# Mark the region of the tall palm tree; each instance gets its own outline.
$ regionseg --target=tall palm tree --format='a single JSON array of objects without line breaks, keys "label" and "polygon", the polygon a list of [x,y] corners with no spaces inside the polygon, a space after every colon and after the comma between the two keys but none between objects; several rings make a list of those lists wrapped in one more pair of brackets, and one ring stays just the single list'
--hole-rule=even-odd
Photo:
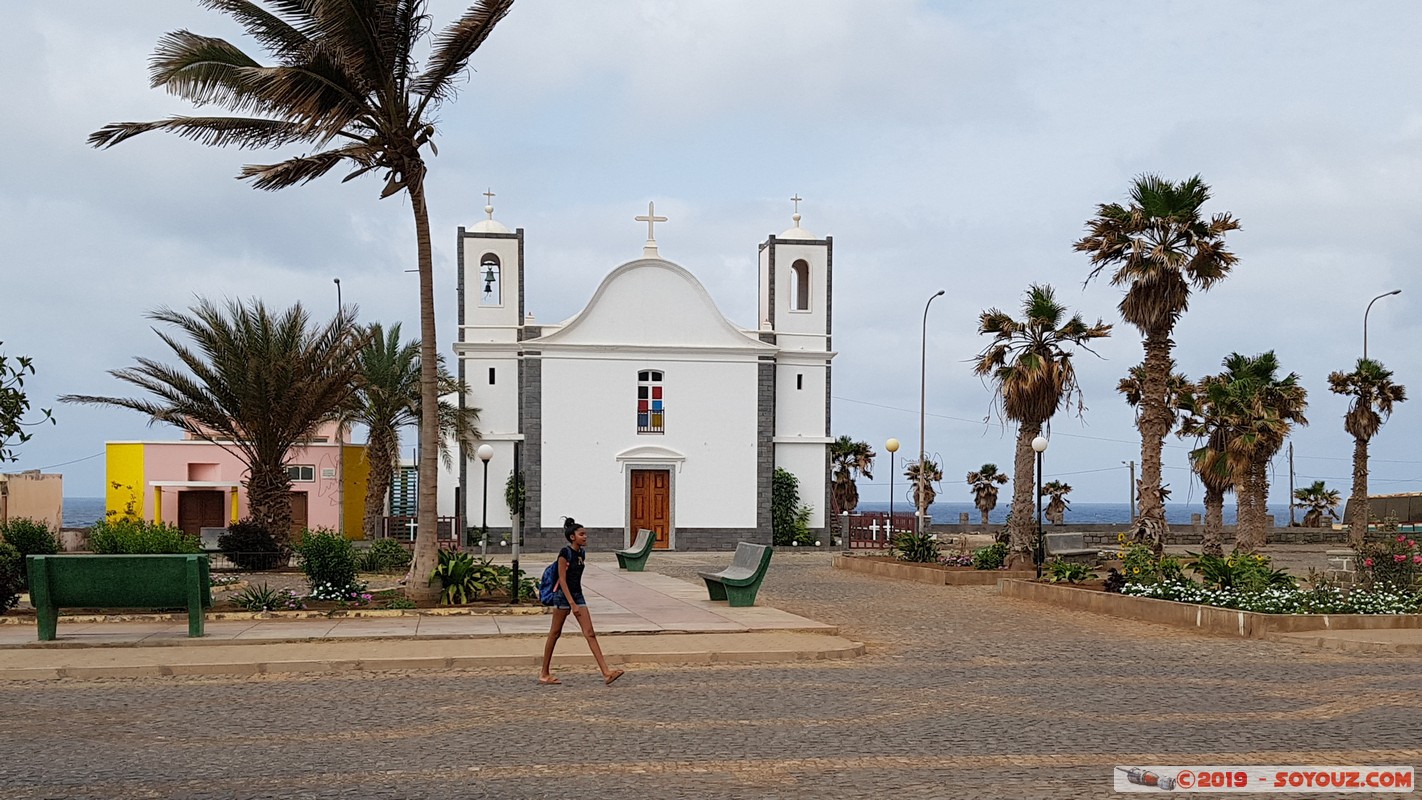
[{"label": "tall palm tree", "polygon": [[1095,217],[1087,223],[1087,235],[1075,243],[1075,250],[1090,254],[1093,267],[1088,282],[1109,266],[1114,267],[1111,285],[1128,287],[1119,306],[1123,319],[1143,334],[1145,352],[1141,407],[1138,423],[1142,444],[1139,515],[1136,524],[1136,540],[1161,540],[1165,529],[1164,505],[1160,495],[1162,446],[1174,423],[1167,408],[1172,346],[1171,334],[1178,319],[1187,310],[1191,291],[1206,291],[1229,274],[1238,257],[1225,248],[1224,235],[1241,226],[1228,212],[1204,220],[1200,209],[1210,197],[1209,187],[1197,176],[1175,183],[1150,174],[1133,180],[1130,204],[1099,204]]},{"label": "tall palm tree", "polygon": [[[397,322],[387,331],[377,322],[368,328],[368,342],[358,355],[362,381],[345,414],[346,422],[362,424],[369,430],[365,453],[369,467],[362,528],[366,539],[376,538],[398,458],[400,446],[400,429],[419,422],[421,406],[420,377],[420,342],[400,343],[401,326]],[[441,452],[447,466],[451,463],[449,442],[471,446],[482,436],[476,428],[480,409],[468,407],[461,409],[446,400],[440,400],[439,405]],[[441,364],[438,369],[441,396],[456,395],[467,392],[467,386],[456,379]]]},{"label": "tall palm tree", "polygon": [[1302,521],[1303,527],[1319,527],[1323,525],[1325,515],[1333,520],[1338,518],[1335,508],[1341,500],[1340,491],[1327,489],[1324,481],[1317,480],[1307,487],[1297,489],[1294,493],[1295,506],[1308,509]]},{"label": "tall palm tree", "polygon": [[1238,506],[1237,547],[1252,553],[1266,543],[1266,524],[1268,489],[1267,464],[1282,447],[1294,425],[1306,425],[1307,393],[1295,372],[1280,379],[1278,360],[1272,350],[1253,357],[1232,353],[1223,360],[1225,370],[1218,378],[1222,388],[1221,406],[1225,409],[1226,423],[1230,432],[1228,447],[1234,454],[1236,464],[1235,487]]},{"label": "tall palm tree", "polygon": [[260,301],[228,301],[223,307],[203,299],[187,313],[162,308],[149,314],[149,318],[176,327],[188,342],[160,329],[157,336],[174,352],[183,367],[173,367],[139,356],[137,366],[109,371],[112,376],[148,392],[152,398],[124,398],[88,395],[65,395],[61,401],[126,408],[148,415],[152,422],[166,423],[229,451],[248,467],[246,482],[251,518],[278,536],[288,535],[291,528],[290,479],[285,467],[289,450],[311,437],[319,424],[335,419],[353,394],[359,380],[358,355],[366,337],[355,323],[352,309],[342,308],[332,320],[316,328],[300,303],[276,315]]},{"label": "tall palm tree", "polygon": [[1330,391],[1353,398],[1344,419],[1344,428],[1354,439],[1353,475],[1349,537],[1353,547],[1362,546],[1371,520],[1368,499],[1368,453],[1370,441],[1393,412],[1394,406],[1406,400],[1405,387],[1392,382],[1392,372],[1375,360],[1360,357],[1353,372],[1347,373],[1335,371],[1328,376]]},{"label": "tall palm tree", "polygon": [[1045,514],[1052,525],[1062,525],[1065,511],[1069,510],[1070,503],[1064,497],[1073,490],[1070,485],[1058,480],[1054,480],[1043,484],[1042,489],[1042,497],[1050,497],[1050,501],[1045,509]]},{"label": "tall palm tree", "polygon": [[829,446],[832,476],[831,500],[833,505],[834,526],[838,526],[840,513],[855,511],[859,500],[856,477],[861,476],[872,480],[872,468],[876,454],[868,443],[854,440],[849,435],[842,435]]},{"label": "tall palm tree", "polygon": [[1198,444],[1189,454],[1191,468],[1199,478],[1204,489],[1205,514],[1202,547],[1204,554],[1223,556],[1223,508],[1225,496],[1235,489],[1235,476],[1244,474],[1246,463],[1230,447],[1231,430],[1227,420],[1228,398],[1226,389],[1215,376],[1207,376],[1197,383],[1188,383],[1180,392],[1177,403],[1181,416],[1179,436],[1195,438]]},{"label": "tall palm tree", "polygon": [[906,461],[904,475],[910,483],[910,498],[919,515],[926,518],[928,513],[928,509],[936,499],[936,486],[943,478],[942,470],[936,462],[929,458],[925,457],[923,463],[922,495],[920,497],[920,465],[917,459]]},{"label": "tall palm tree", "polygon": [[[1091,341],[1110,336],[1111,326],[1099,320],[1089,326],[1078,313],[1067,319],[1067,307],[1057,302],[1051,286],[1031,284],[1023,300],[1024,319],[1019,321],[994,307],[982,313],[978,333],[994,337],[979,356],[973,372],[981,377],[992,377],[996,402],[1002,415],[1018,424],[1013,481],[1013,509],[1032,508],[1034,453],[1030,443],[1057,412],[1068,407],[1075,396],[1079,415],[1084,410],[1071,347],[1090,351]],[[1017,513],[1009,521],[1010,558],[1016,566],[1032,558],[1035,531],[1030,514]]]},{"label": "tall palm tree", "polygon": [[966,480],[974,497],[974,503],[981,514],[981,524],[985,526],[989,525],[989,513],[996,507],[998,500],[998,485],[1006,485],[1009,480],[1007,475],[999,471],[996,464],[988,463],[976,470],[967,473]]},{"label": "tall palm tree", "polygon": [[[438,400],[437,357],[431,247],[426,192],[427,166],[423,149],[435,153],[436,111],[454,95],[471,57],[509,10],[514,0],[482,0],[433,37],[430,54],[420,70],[415,56],[432,30],[425,0],[200,0],[204,5],[233,17],[270,55],[276,66],[265,66],[224,39],[177,30],[160,39],[151,62],[151,83],[197,105],[217,105],[239,116],[173,116],[158,121],[113,123],[89,136],[92,146],[106,148],[148,131],[167,131],[208,145],[258,149],[307,144],[318,150],[271,164],[243,166],[239,176],[261,190],[276,190],[311,181],[344,164],[352,168],[346,180],[374,171],[386,179],[380,197],[407,193],[414,220],[419,281],[422,408],[435,410]],[[416,574],[430,574],[436,566],[436,527],[438,420],[433,413],[421,417],[418,474],[418,528],[413,567]],[[432,599],[438,590],[412,580],[406,592],[421,599]]]}]

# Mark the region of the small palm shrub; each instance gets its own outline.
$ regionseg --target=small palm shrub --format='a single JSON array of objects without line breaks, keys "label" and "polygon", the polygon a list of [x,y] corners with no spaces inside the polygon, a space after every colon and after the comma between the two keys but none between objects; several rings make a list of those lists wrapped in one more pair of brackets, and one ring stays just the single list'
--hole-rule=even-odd
[{"label": "small palm shrub", "polygon": [[359,555],[359,571],[393,574],[405,571],[412,559],[412,553],[393,539],[384,538],[375,540],[370,547]]},{"label": "small palm shrub", "polygon": [[89,536],[90,547],[96,554],[151,554],[196,553],[202,552],[200,539],[170,525],[120,517],[113,517],[98,521],[91,527]]},{"label": "small palm shrub", "polygon": [[265,584],[249,586],[237,593],[231,600],[232,604],[247,611],[260,612],[279,610],[300,610],[306,608],[301,598],[289,589],[276,590],[270,588]]},{"label": "small palm shrub", "polygon": [[301,567],[312,589],[325,585],[343,593],[356,588],[357,564],[357,555],[350,541],[333,530],[322,528],[303,531],[294,548],[301,561]]},{"label": "small palm shrub", "polygon": [[906,531],[895,535],[893,542],[893,551],[896,557],[900,560],[916,563],[937,563],[939,559],[939,542],[933,535],[926,532],[921,534],[913,531]]},{"label": "small palm shrub", "polygon": [[980,570],[1000,569],[1004,566],[1009,550],[1008,544],[1000,542],[995,543],[975,550],[972,555],[973,567]]},{"label": "small palm shrub", "polygon": [[1064,582],[1075,584],[1088,580],[1096,578],[1097,574],[1086,565],[1082,563],[1065,561],[1059,558],[1048,563],[1046,570],[1049,582],[1055,583]]},{"label": "small palm shrub", "polygon": [[1243,592],[1259,592],[1269,588],[1296,588],[1296,581],[1286,570],[1273,568],[1269,557],[1237,550],[1226,556],[1188,554],[1196,559],[1188,564],[1189,568],[1200,576],[1205,585],[1223,589],[1231,589]]},{"label": "small palm shrub", "polygon": [[244,570],[266,570],[284,566],[289,556],[286,543],[277,539],[265,526],[251,519],[245,519],[230,525],[218,540],[218,548],[235,567]]},{"label": "small palm shrub", "polygon": [[[470,554],[441,549],[439,553],[439,560],[436,568],[430,577],[429,582],[439,581],[441,588],[440,603],[444,605],[465,604],[477,599],[480,595],[492,592],[500,586],[501,573],[498,567],[486,559],[476,559]],[[505,568],[502,577],[508,580],[509,568]]]},{"label": "small palm shrub", "polygon": [[0,614],[4,614],[16,604],[22,591],[25,578],[25,564],[18,550],[7,542],[0,540]]},{"label": "small palm shrub", "polygon": [[6,542],[17,550],[20,556],[21,574],[23,590],[27,590],[28,586],[26,555],[47,555],[59,553],[59,543],[55,535],[45,523],[28,518],[21,517],[11,519],[0,527],[0,539]]}]

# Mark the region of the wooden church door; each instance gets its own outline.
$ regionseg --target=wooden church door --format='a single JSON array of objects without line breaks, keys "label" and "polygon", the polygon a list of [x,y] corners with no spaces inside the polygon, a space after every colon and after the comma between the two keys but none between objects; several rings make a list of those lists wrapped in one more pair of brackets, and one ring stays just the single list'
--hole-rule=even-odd
[{"label": "wooden church door", "polygon": [[639,529],[651,530],[655,535],[654,549],[668,549],[670,545],[669,537],[670,525],[670,472],[666,470],[633,469],[631,473],[630,516],[629,526],[634,538]]}]

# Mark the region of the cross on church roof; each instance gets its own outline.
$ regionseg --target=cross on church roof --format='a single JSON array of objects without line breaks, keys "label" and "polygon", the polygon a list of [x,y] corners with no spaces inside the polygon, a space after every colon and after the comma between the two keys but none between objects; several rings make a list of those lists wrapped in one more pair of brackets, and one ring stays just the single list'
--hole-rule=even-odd
[{"label": "cross on church roof", "polygon": [[649,201],[648,211],[646,215],[639,215],[634,218],[635,221],[643,221],[648,223],[648,237],[644,247],[644,257],[658,257],[657,246],[654,237],[654,223],[667,221],[667,217],[656,215],[654,211],[654,203]]},{"label": "cross on church roof", "polygon": [[493,212],[492,199],[495,195],[490,188],[482,195],[486,197],[486,203],[485,210],[490,220],[493,220]]},{"label": "cross on church roof", "polygon": [[794,204],[794,212],[798,214],[798,203],[802,201],[802,198],[798,197],[798,192],[796,195],[791,197],[790,199]]}]

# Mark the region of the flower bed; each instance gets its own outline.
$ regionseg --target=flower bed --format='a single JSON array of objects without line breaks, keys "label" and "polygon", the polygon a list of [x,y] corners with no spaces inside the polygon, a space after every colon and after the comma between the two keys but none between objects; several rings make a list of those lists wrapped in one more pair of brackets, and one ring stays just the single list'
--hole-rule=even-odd
[{"label": "flower bed", "polygon": [[1386,587],[1373,589],[1355,588],[1346,592],[1335,586],[1320,586],[1310,589],[1271,587],[1253,593],[1199,584],[1189,580],[1169,580],[1150,584],[1129,583],[1121,590],[1123,595],[1158,599],[1269,614],[1413,614],[1422,609],[1422,594]]}]

